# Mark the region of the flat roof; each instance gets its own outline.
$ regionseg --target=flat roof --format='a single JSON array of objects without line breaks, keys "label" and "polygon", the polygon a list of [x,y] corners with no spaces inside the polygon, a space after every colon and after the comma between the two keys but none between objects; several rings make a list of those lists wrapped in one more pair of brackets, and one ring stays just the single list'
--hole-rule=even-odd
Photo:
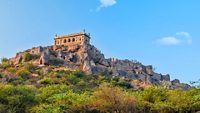
[{"label": "flat roof", "polygon": [[84,35],[88,37],[89,39],[90,37],[90,35],[84,32],[80,32],[78,33],[74,33],[66,35],[56,36],[55,35],[55,39],[59,39],[63,38],[72,37]]}]

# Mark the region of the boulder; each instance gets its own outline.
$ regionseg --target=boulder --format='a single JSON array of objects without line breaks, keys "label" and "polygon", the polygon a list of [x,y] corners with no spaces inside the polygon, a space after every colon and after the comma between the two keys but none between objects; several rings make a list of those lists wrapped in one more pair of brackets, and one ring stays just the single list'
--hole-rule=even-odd
[{"label": "boulder", "polygon": [[170,81],[170,75],[168,74],[166,75],[162,75],[162,80],[169,81]]},{"label": "boulder", "polygon": [[178,79],[174,79],[173,81],[172,79],[172,84],[180,84],[180,81]]},{"label": "boulder", "polygon": [[150,64],[149,66],[146,66],[145,71],[148,75],[153,75],[154,73],[153,72],[153,68]]}]

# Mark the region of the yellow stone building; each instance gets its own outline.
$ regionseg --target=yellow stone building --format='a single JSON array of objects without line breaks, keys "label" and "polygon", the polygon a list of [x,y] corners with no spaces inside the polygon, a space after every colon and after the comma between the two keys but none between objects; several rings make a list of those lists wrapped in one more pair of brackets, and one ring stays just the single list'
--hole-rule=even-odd
[{"label": "yellow stone building", "polygon": [[67,35],[60,36],[56,35],[54,41],[55,39],[55,44],[53,45],[60,46],[69,46],[80,45],[89,44],[90,42],[90,34],[88,34],[84,32],[78,32],[80,33],[75,33]]}]

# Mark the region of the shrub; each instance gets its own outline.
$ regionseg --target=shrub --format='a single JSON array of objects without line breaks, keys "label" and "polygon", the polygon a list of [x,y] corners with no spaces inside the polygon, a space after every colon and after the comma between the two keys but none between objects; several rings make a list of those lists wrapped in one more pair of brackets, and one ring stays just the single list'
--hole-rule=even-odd
[{"label": "shrub", "polygon": [[6,58],[2,58],[1,61],[1,63],[4,63],[10,61]]},{"label": "shrub", "polygon": [[111,86],[111,85],[106,84],[102,84],[96,91],[95,89],[93,102],[92,104],[94,108],[95,109],[101,112],[124,112],[126,113],[131,112],[135,112],[136,108],[135,110],[136,101],[134,96],[130,95],[125,91],[124,91],[120,88]]},{"label": "shrub", "polygon": [[6,58],[2,58],[1,61],[1,63],[0,67],[5,69],[9,67],[11,67],[11,65],[8,59]]},{"label": "shrub", "polygon": [[67,77],[67,79],[71,84],[76,85],[81,79],[76,76],[73,74],[69,74]]},{"label": "shrub", "polygon": [[50,85],[42,87],[39,89],[40,93],[38,96],[38,97],[41,101],[42,102],[51,102],[47,99],[54,95],[56,94],[60,94],[64,93],[69,90],[68,86],[64,85],[60,85],[62,84],[58,85]]},{"label": "shrub", "polygon": [[49,65],[59,66],[64,64],[64,61],[60,59],[56,58],[53,58],[49,59]]},{"label": "shrub", "polygon": [[31,109],[31,113],[63,113],[60,107],[60,106],[54,104],[50,104],[42,103],[44,104],[40,104],[36,106],[35,106]]},{"label": "shrub", "polygon": [[38,55],[28,53],[27,51],[24,55],[24,61],[26,62],[36,59],[40,58],[39,57]]},{"label": "shrub", "polygon": [[[33,107],[32,112],[35,113],[35,112],[40,113],[86,113],[87,109],[87,103],[90,99],[90,94],[88,92],[80,93],[76,93],[71,90],[67,90],[69,91],[63,91],[63,93],[60,92],[60,91],[56,93],[51,93],[51,91],[50,90],[50,94],[52,94],[44,98],[46,99],[48,103],[42,103],[37,106]],[[55,89],[56,91],[58,90],[56,89]]]},{"label": "shrub", "polygon": [[30,63],[26,63],[25,65],[24,63],[24,68],[30,72],[34,72],[37,68],[37,66]]},{"label": "shrub", "polygon": [[179,89],[176,90],[172,90],[168,91],[168,100],[167,100],[173,107],[176,112],[193,112],[197,110],[200,110],[200,102],[199,102],[200,100],[197,100],[199,99],[194,97],[198,97],[200,92],[198,90],[194,90],[186,91]]},{"label": "shrub", "polygon": [[24,79],[27,79],[31,73],[27,70],[25,69],[21,69],[17,71],[16,74],[18,76]]},{"label": "shrub", "polygon": [[29,86],[21,86],[4,85],[0,84],[0,112],[3,113],[24,113],[28,112],[31,107],[36,104],[37,104],[37,98],[36,100],[35,96],[37,92],[37,89],[35,87]]},{"label": "shrub", "polygon": [[4,77],[2,73],[0,73],[0,78],[3,78]]},{"label": "shrub", "polygon": [[78,86],[82,86],[83,87],[87,85],[87,83],[83,80],[79,81],[77,84]]},{"label": "shrub", "polygon": [[54,82],[49,78],[44,78],[40,80],[39,83],[45,85],[52,84]]},{"label": "shrub", "polygon": [[83,77],[84,75],[85,74],[81,71],[77,70],[78,71],[74,71],[72,74],[79,78]]},{"label": "shrub", "polygon": [[12,67],[10,67],[6,69],[13,74],[16,73],[17,69],[16,71],[16,68]]},{"label": "shrub", "polygon": [[130,82],[124,80],[120,80],[117,85],[121,86],[120,87],[128,88],[128,89],[133,87],[131,86]]},{"label": "shrub", "polygon": [[24,55],[24,61],[26,62],[32,60],[32,57],[30,53],[26,52]]}]

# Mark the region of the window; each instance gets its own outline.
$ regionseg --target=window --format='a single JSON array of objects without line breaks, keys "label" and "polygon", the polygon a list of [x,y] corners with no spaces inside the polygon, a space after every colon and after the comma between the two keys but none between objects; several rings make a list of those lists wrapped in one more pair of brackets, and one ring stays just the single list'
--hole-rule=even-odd
[{"label": "window", "polygon": [[64,43],[66,43],[67,42],[65,38],[63,42]]},{"label": "window", "polygon": [[72,42],[75,42],[75,38],[74,39],[73,37]]},{"label": "window", "polygon": [[68,39],[68,42],[71,42],[71,39]]}]

